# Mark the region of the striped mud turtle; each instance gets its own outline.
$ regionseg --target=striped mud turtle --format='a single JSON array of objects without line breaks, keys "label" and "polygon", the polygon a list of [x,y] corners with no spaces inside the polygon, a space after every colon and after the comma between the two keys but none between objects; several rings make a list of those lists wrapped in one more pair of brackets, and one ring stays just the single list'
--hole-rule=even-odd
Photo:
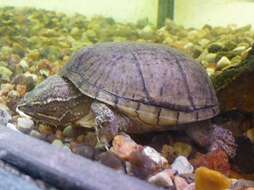
[{"label": "striped mud turtle", "polygon": [[17,110],[31,116],[35,119],[55,126],[67,124],[74,121],[81,125],[89,127],[95,126],[99,139],[105,143],[112,139],[119,131],[123,131],[131,133],[140,133],[150,131],[157,131],[173,129],[183,129],[200,144],[213,149],[221,148],[232,156],[235,150],[234,138],[230,132],[220,127],[214,127],[209,120],[219,113],[219,107],[214,89],[205,71],[200,64],[178,52],[174,49],[162,45],[149,43],[134,43],[102,43],[84,48],[77,52],[61,71],[58,76],[49,77],[30,92],[26,94],[22,101],[17,105]]}]

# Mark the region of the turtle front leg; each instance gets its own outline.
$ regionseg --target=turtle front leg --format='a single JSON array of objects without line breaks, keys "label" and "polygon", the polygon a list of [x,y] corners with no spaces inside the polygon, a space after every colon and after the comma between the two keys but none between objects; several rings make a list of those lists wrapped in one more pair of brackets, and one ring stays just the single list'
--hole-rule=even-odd
[{"label": "turtle front leg", "polygon": [[106,105],[106,104],[95,101],[91,105],[91,110],[95,115],[95,120],[96,124],[95,128],[98,140],[98,142],[105,146],[107,149],[109,146],[110,141],[114,138],[112,137],[116,136],[120,131],[125,131],[127,128],[129,124],[130,120],[126,117],[116,112]]},{"label": "turtle front leg", "polygon": [[195,142],[201,146],[209,148],[208,149],[208,151],[212,151],[217,150],[219,149],[224,151],[231,159],[235,156],[237,147],[234,136],[230,130],[226,129],[211,123],[212,122],[201,122],[195,126],[187,128],[186,132]]}]

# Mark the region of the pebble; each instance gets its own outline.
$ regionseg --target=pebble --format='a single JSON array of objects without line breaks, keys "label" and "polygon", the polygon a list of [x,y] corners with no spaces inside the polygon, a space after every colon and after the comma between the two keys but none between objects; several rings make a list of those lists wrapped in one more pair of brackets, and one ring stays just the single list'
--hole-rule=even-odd
[{"label": "pebble", "polygon": [[7,124],[11,119],[12,118],[9,112],[8,111],[7,107],[3,105],[0,104],[0,125],[4,126],[8,125]]},{"label": "pebble", "polygon": [[0,95],[3,95],[8,94],[9,91],[13,90],[14,86],[13,84],[7,83],[3,83],[5,84],[1,84],[0,91]]},{"label": "pebble", "polygon": [[118,158],[115,154],[110,151],[105,151],[107,152],[104,152],[96,156],[96,160],[103,164],[104,165],[108,166],[109,167],[122,173],[125,173],[125,166],[123,161]]},{"label": "pebble", "polygon": [[179,176],[175,176],[174,178],[174,182],[176,190],[183,190],[188,187],[188,184],[185,179]]},{"label": "pebble", "polygon": [[215,53],[209,53],[204,57],[206,58],[204,58],[206,62],[211,63],[215,63],[216,58],[217,54]]},{"label": "pebble", "polygon": [[246,135],[251,142],[254,143],[254,128],[250,128],[252,129],[248,129],[246,133]]},{"label": "pebble", "polygon": [[39,131],[35,130],[31,130],[30,132],[30,136],[40,139],[44,139],[44,137]]},{"label": "pebble", "polygon": [[185,157],[187,157],[191,154],[192,150],[192,147],[188,144],[180,142],[177,142],[173,144],[174,153],[178,156],[181,155]]},{"label": "pebble", "polygon": [[231,184],[231,180],[219,172],[212,170],[209,169],[204,167],[201,167],[197,169],[195,173],[195,178],[196,190],[224,190],[230,187]]},{"label": "pebble", "polygon": [[239,54],[243,52],[245,49],[246,51],[246,47],[244,46],[239,46],[233,49],[233,51],[234,53]]},{"label": "pebble", "polygon": [[70,125],[66,127],[65,127],[63,131],[63,135],[66,137],[71,137],[71,139],[74,135],[74,131],[72,126]]},{"label": "pebble", "polygon": [[231,62],[226,56],[225,56],[221,57],[221,58],[217,63],[217,68],[220,69],[224,67],[228,66],[232,63]]},{"label": "pebble", "polygon": [[55,147],[63,148],[64,146],[63,142],[61,140],[57,139],[55,139],[54,141],[53,139],[52,145],[57,146]]},{"label": "pebble", "polygon": [[137,144],[136,143],[136,142],[131,139],[130,136],[126,135],[118,135],[113,138],[112,146],[111,151],[113,152],[119,157],[124,160],[129,160],[131,158],[131,154],[134,152],[135,152],[139,151],[143,149],[143,147]]},{"label": "pebble", "polygon": [[91,146],[84,144],[74,144],[76,145],[72,145],[71,148],[72,152],[73,152],[87,158],[92,159],[94,158],[95,153],[95,149]]},{"label": "pebble", "polygon": [[227,155],[224,151],[220,150],[216,150],[211,152],[210,152],[207,154],[196,154],[195,158],[192,160],[191,161],[191,162],[195,169],[196,168],[203,166],[211,169],[216,170],[224,174],[229,174],[230,170],[230,165],[229,160]]},{"label": "pebble", "polygon": [[13,72],[6,67],[2,66],[0,66],[0,80],[9,81],[10,81],[11,75],[12,77]]},{"label": "pebble", "polygon": [[29,65],[26,60],[22,59],[19,63],[20,66],[25,70],[27,70],[29,66]]},{"label": "pebble", "polygon": [[163,166],[163,165],[167,165],[168,163],[168,161],[162,156],[161,156],[159,152],[157,152],[154,148],[147,146],[146,145],[142,151],[143,155],[148,157],[154,162],[158,165]]},{"label": "pebble", "polygon": [[175,160],[174,149],[172,146],[165,144],[162,146],[161,152],[162,156],[166,158],[169,162],[170,163],[171,163]]},{"label": "pebble", "polygon": [[148,178],[148,182],[154,184],[158,186],[167,188],[175,186],[174,185],[173,180],[172,180],[175,174],[176,173],[172,170],[170,169],[166,169]]},{"label": "pebble", "polygon": [[207,67],[206,70],[207,74],[210,76],[215,74],[215,68],[213,67]]},{"label": "pebble", "polygon": [[38,131],[44,135],[48,135],[53,134],[53,130],[52,127],[42,124],[39,124],[38,130],[40,130]]},{"label": "pebble", "polygon": [[195,183],[190,183],[192,184],[188,184],[188,186],[187,186],[182,190],[195,190]]},{"label": "pebble", "polygon": [[178,173],[179,174],[185,174],[192,173],[194,169],[192,165],[189,162],[186,157],[182,156],[178,156],[175,160],[172,165],[171,164],[172,169],[176,170]]},{"label": "pebble", "polygon": [[34,125],[34,124],[33,120],[32,120],[28,118],[21,118],[21,117],[17,119],[17,126],[18,130],[19,130],[24,133],[28,133],[33,129]]}]

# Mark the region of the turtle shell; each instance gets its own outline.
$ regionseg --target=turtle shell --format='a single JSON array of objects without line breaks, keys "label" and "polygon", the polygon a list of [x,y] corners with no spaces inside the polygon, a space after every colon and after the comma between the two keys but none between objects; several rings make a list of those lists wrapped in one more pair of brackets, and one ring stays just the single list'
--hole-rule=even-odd
[{"label": "turtle shell", "polygon": [[207,74],[200,64],[175,50],[166,46],[152,43],[102,43],[84,48],[77,52],[72,58],[70,62],[65,65],[60,75],[69,80],[84,94],[92,98],[105,103],[115,108],[121,112],[146,124],[151,127],[160,126],[160,127],[171,126],[209,119],[217,115],[219,111],[218,104],[214,89]]}]

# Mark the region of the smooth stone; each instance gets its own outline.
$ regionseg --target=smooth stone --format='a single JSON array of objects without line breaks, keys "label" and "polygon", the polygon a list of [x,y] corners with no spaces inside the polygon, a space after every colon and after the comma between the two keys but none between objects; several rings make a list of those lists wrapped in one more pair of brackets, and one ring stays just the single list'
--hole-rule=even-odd
[{"label": "smooth stone", "polygon": [[39,131],[33,130],[30,131],[30,136],[32,136],[39,139],[43,139],[43,136]]},{"label": "smooth stone", "polygon": [[188,187],[188,184],[185,179],[179,176],[175,176],[174,178],[174,182],[176,189],[177,190],[183,190]]},{"label": "smooth stone", "polygon": [[148,182],[156,185],[159,186],[168,188],[169,187],[173,187],[174,185],[173,180],[172,180],[175,174],[176,173],[172,170],[170,169],[166,169],[148,178]]},{"label": "smooth stone", "polygon": [[219,172],[209,169],[205,167],[201,167],[197,169],[195,173],[195,178],[196,190],[223,190],[228,189],[231,185],[231,180]]},{"label": "smooth stone", "polygon": [[99,162],[113,169],[122,172],[120,173],[125,173],[125,166],[123,161],[113,153],[111,151],[107,151],[97,155],[95,159]]},{"label": "smooth stone", "polygon": [[12,76],[13,72],[9,69],[6,67],[0,66],[0,80],[9,81],[10,81],[10,77]]},{"label": "smooth stone", "polygon": [[216,61],[215,62],[217,54],[215,53],[209,53],[205,56],[205,60],[209,63],[215,63]]},{"label": "smooth stone", "polygon": [[144,156],[146,156],[150,158],[151,160],[157,164],[163,166],[161,165],[166,165],[168,162],[164,157],[160,155],[161,154],[154,149],[154,148],[147,146],[145,146],[142,152]]},{"label": "smooth stone", "polygon": [[186,158],[190,155],[192,151],[192,147],[188,144],[180,142],[177,142],[173,144],[174,152],[177,156],[181,156],[179,155],[186,157]]},{"label": "smooth stone", "polygon": [[233,52],[234,52],[238,54],[239,53],[244,52],[242,51],[246,50],[246,47],[244,46],[239,46],[235,48],[234,47]]},{"label": "smooth stone", "polygon": [[63,131],[63,135],[66,137],[73,137],[74,135],[74,131],[72,126],[70,125],[66,127],[65,127]]},{"label": "smooth stone", "polygon": [[227,66],[231,64],[231,62],[226,56],[222,56],[224,57],[220,57],[222,58],[217,62],[217,66],[218,68],[222,68]]},{"label": "smooth stone", "polygon": [[177,174],[182,174],[193,173],[194,169],[192,165],[189,162],[186,157],[182,156],[178,156],[175,160],[172,165],[171,164],[172,169],[176,170],[179,173]]},{"label": "smooth stone", "polygon": [[62,141],[58,139],[55,139],[52,143],[52,145],[57,146],[55,147],[63,148],[64,146],[64,145]]},{"label": "smooth stone", "polygon": [[19,63],[19,64],[24,70],[28,69],[29,66],[26,60],[22,59]]},{"label": "smooth stone", "polygon": [[6,108],[7,107],[3,105],[2,107],[0,104],[0,125],[6,126],[9,121],[10,121],[12,117],[11,116]]},{"label": "smooth stone", "polygon": [[28,133],[33,129],[34,125],[34,124],[33,120],[32,120],[28,118],[18,118],[17,121],[17,127],[20,131],[24,133]]},{"label": "smooth stone", "polygon": [[188,186],[187,186],[182,190],[195,190],[195,183],[190,183],[192,184],[188,184]]}]

